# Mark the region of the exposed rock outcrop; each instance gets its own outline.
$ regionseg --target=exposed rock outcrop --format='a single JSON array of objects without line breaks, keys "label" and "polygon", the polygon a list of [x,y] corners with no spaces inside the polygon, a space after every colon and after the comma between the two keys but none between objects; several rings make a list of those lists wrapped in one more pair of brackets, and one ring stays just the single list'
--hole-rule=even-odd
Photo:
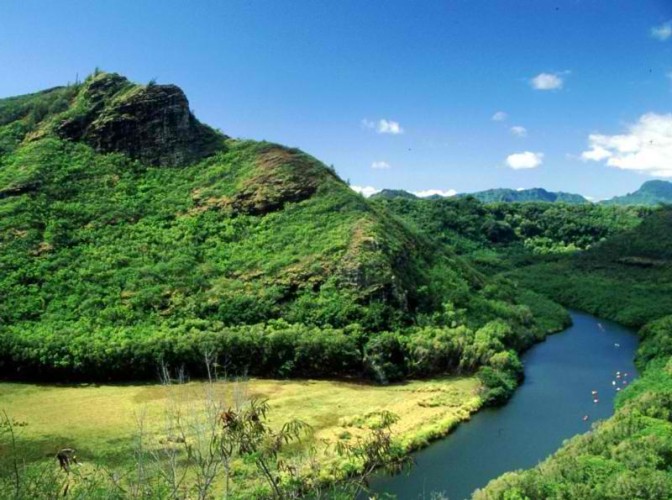
[{"label": "exposed rock outcrop", "polygon": [[182,90],[178,86],[150,84],[146,86],[135,85],[119,75],[103,73],[95,76],[85,83],[78,99],[77,113],[72,113],[57,126],[57,133],[62,137],[85,142],[101,152],[120,152],[150,165],[171,167],[189,164],[211,154],[220,147],[224,137],[198,121],[190,111],[188,101]]}]

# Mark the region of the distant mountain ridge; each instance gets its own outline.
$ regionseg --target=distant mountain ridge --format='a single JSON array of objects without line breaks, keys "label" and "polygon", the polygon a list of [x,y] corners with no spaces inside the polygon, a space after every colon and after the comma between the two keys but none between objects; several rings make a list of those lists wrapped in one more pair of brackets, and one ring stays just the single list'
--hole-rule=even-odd
[{"label": "distant mountain ridge", "polygon": [[[484,203],[511,202],[560,202],[574,204],[584,204],[590,202],[581,195],[561,192],[550,192],[542,188],[535,188],[519,190],[504,188],[493,189],[471,193],[461,193],[454,196],[459,197],[465,197],[470,196],[475,198]],[[436,200],[446,198],[437,194],[425,197],[420,197],[407,191],[398,189],[384,189],[370,197],[373,199],[394,199],[398,198],[409,199],[421,199]]]},{"label": "distant mountain ridge", "polygon": [[608,200],[600,202],[608,205],[647,205],[647,206],[672,203],[672,182],[659,180],[652,180],[646,182],[637,190],[622,196],[617,196]]},{"label": "distant mountain ridge", "polygon": [[[543,188],[536,188],[524,189],[496,188],[470,193],[458,193],[455,197],[472,197],[484,203],[521,202],[539,202],[581,204],[592,203],[582,195],[572,193],[547,191]],[[607,205],[634,205],[653,206],[661,204],[672,204],[672,182],[660,180],[645,181],[639,189],[631,193],[598,202]],[[407,191],[399,189],[384,189],[370,197],[374,199],[395,199],[395,198],[436,200],[446,198],[437,194],[426,197],[420,197]]]},{"label": "distant mountain ridge", "polygon": [[397,198],[410,199],[418,199],[417,196],[407,191],[399,189],[384,189],[370,196],[371,199],[393,199]]},{"label": "distant mountain ridge", "polygon": [[559,192],[551,192],[541,188],[536,188],[516,190],[505,188],[498,188],[472,193],[460,194],[456,196],[471,196],[485,203],[506,202],[554,202],[574,204],[584,204],[590,202],[586,198],[578,194]]}]

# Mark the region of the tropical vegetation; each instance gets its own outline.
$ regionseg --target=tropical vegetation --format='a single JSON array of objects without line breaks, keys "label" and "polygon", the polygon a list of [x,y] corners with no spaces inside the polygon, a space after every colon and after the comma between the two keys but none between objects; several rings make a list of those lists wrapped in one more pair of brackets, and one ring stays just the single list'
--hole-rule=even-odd
[{"label": "tropical vegetation", "polygon": [[[81,83],[0,101],[0,376],[20,382],[123,382],[156,379],[159,371],[212,380],[213,371],[235,377],[311,378],[386,384],[454,375],[468,377],[473,391],[449,405],[467,404],[462,419],[481,405],[505,403],[525,375],[518,354],[569,323],[566,305],[642,329],[637,361],[643,376],[621,395],[615,417],[570,442],[536,469],[504,475],[476,494],[480,498],[671,498],[671,449],[672,209],[665,206],[667,183],[646,183],[636,196],[597,205],[561,192],[496,190],[451,198],[421,199],[399,190],[387,190],[368,200],[353,191],[332,169],[299,150],[265,142],[234,139],[197,121],[182,90],[172,85],[137,85],[119,75],[96,71]],[[226,487],[238,476],[248,496],[291,498],[339,479],[367,476],[376,467],[401,464],[405,452],[443,434],[461,419],[438,419],[403,443],[392,435],[399,417],[377,408],[354,420],[370,431],[351,440],[347,429],[338,440],[343,467],[338,474],[325,474],[324,462],[312,462],[307,475],[288,462],[310,430],[296,419],[270,423],[274,403],[249,397],[242,406],[214,399],[202,412],[209,437],[196,446],[191,437],[170,432],[152,450],[137,448],[136,459],[152,462],[152,473],[123,479],[102,470],[73,484],[15,451],[22,422],[5,413],[0,426],[0,454],[13,453],[0,474],[3,490],[30,497],[41,491],[90,495],[199,497],[204,498],[221,486],[213,473],[226,470]],[[261,481],[243,479],[252,469]],[[145,496],[141,485],[153,484]]]}]

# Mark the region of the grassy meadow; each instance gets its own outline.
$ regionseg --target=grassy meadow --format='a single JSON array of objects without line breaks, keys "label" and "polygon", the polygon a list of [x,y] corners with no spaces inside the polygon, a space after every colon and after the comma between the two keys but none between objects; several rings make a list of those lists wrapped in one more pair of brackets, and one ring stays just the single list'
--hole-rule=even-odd
[{"label": "grassy meadow", "polygon": [[[53,456],[62,447],[75,447],[83,470],[92,465],[114,469],[132,466],[141,428],[144,442],[156,447],[170,439],[171,418],[179,411],[185,419],[195,419],[206,410],[205,400],[213,400],[227,408],[252,398],[267,398],[270,405],[269,420],[271,425],[278,428],[291,419],[299,419],[310,425],[309,433],[300,443],[291,448],[292,455],[299,457],[311,450],[313,457],[321,463],[338,466],[334,446],[340,440],[351,440],[367,431],[367,414],[387,409],[400,417],[392,429],[395,437],[408,449],[420,447],[430,440],[446,434],[459,422],[466,419],[481,406],[480,383],[476,377],[450,377],[382,386],[364,383],[312,380],[278,380],[256,379],[234,382],[130,385],[42,385],[18,383],[0,383],[0,411],[4,411],[22,425],[17,428],[17,446],[21,459],[27,463],[51,461],[57,467]],[[9,449],[0,450],[0,468],[9,467]]]}]

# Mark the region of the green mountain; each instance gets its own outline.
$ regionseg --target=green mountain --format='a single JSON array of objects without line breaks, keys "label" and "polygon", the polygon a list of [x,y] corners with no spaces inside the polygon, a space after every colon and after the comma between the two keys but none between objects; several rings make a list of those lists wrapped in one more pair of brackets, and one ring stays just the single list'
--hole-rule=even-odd
[{"label": "green mountain", "polygon": [[[110,325],[135,326],[140,322],[160,323],[186,317],[216,319],[224,324],[254,323],[274,318],[342,326],[351,323],[389,325],[393,316],[413,312],[423,300],[415,290],[425,281],[426,243],[389,218],[376,212],[321,163],[302,152],[267,143],[233,141],[199,123],[189,111],[187,98],[173,85],[135,85],[119,75],[100,73],[79,85],[1,101],[0,108],[4,152],[0,169],[3,247],[0,316],[3,324],[61,322],[88,323],[94,328]],[[382,303],[375,319],[369,316],[368,303]]]},{"label": "green mountain", "polygon": [[503,188],[498,188],[472,193],[467,193],[456,195],[463,197],[470,196],[475,198],[484,203],[511,202],[553,202],[573,204],[584,204],[590,202],[581,195],[561,192],[549,192],[542,188],[537,188],[518,190]]},{"label": "green mountain", "polygon": [[600,202],[608,205],[646,205],[651,206],[661,204],[667,204],[672,203],[672,182],[657,180],[646,181],[637,191],[623,196],[619,196]]},{"label": "green mountain", "polygon": [[[488,190],[471,193],[460,193],[455,197],[472,197],[484,203],[515,202],[554,202],[572,204],[585,204],[590,202],[581,195],[561,192],[549,192],[542,188],[536,188],[521,190],[502,188]],[[405,190],[391,189],[384,189],[370,197],[372,199],[417,199],[419,197]],[[444,200],[446,197],[436,194],[423,198],[429,200]]]},{"label": "green mountain", "polygon": [[[187,98],[175,85],[137,85],[118,75],[98,72],[82,83],[0,101],[0,373],[21,377],[107,379],[154,377],[159,363],[181,364],[197,372],[205,352],[213,352],[228,372],[280,376],[370,375],[381,380],[400,378],[406,374],[474,370],[498,351],[529,344],[541,332],[528,307],[517,303],[517,290],[502,281],[494,290],[486,287],[487,279],[449,251],[443,249],[384,210],[357,195],[325,165],[301,151],[263,142],[234,140],[200,123],[190,111]],[[419,324],[462,327],[443,336],[456,346],[480,344],[478,356],[462,346],[451,365],[438,363],[429,368],[413,358],[421,353],[400,332]],[[493,320],[508,322],[511,334],[499,340],[473,332]]]},{"label": "green mountain", "polygon": [[374,194],[369,198],[374,199],[393,199],[397,198],[408,199],[417,199],[417,196],[409,192],[404,190],[392,189],[384,189]]}]

